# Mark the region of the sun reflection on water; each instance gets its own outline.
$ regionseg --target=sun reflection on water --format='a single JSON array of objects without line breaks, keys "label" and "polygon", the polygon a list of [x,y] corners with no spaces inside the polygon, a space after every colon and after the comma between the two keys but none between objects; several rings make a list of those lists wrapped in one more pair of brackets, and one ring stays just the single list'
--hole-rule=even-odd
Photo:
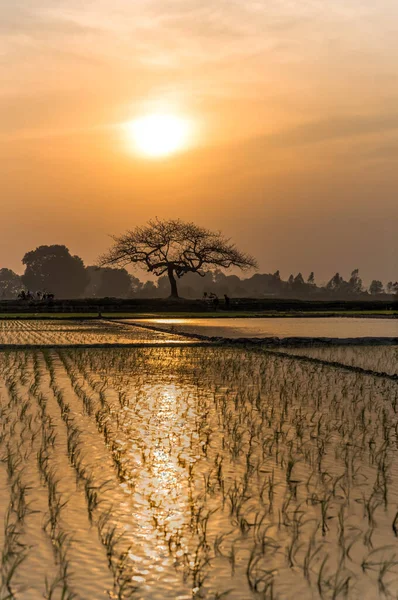
[{"label": "sun reflection on water", "polygon": [[[181,586],[181,577],[177,575],[175,567],[187,551],[188,540],[183,537],[189,529],[190,514],[189,499],[189,465],[195,461],[197,453],[192,451],[192,439],[186,432],[194,429],[193,425],[196,414],[194,403],[190,398],[190,390],[183,386],[171,383],[163,386],[148,386],[147,392],[135,399],[134,409],[129,407],[125,414],[128,420],[129,450],[130,461],[135,466],[130,472],[132,481],[134,481],[132,497],[133,504],[132,519],[139,524],[138,532],[141,552],[144,557],[139,569],[139,577],[144,577],[147,582],[160,576],[167,578],[177,585]],[[126,483],[124,490],[132,488]]]}]

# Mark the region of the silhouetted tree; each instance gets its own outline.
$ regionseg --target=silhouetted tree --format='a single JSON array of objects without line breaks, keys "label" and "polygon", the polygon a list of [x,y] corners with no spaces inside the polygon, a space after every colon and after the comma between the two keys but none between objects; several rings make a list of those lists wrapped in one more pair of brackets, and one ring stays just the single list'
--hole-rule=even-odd
[{"label": "silhouetted tree", "polygon": [[373,280],[370,285],[369,290],[370,294],[375,295],[383,293],[383,284],[381,281],[377,280]]},{"label": "silhouetted tree", "polygon": [[135,296],[139,295],[142,289],[144,284],[143,283],[140,279],[130,274],[129,273],[131,292],[131,296]]},{"label": "silhouetted tree", "polygon": [[87,284],[89,278],[81,258],[77,256],[72,256],[66,246],[62,245],[53,245],[49,246],[43,245],[25,254],[22,261],[26,268],[25,272],[22,277],[23,284],[30,290],[35,292],[39,290],[49,292],[60,298],[76,298],[82,295]]},{"label": "silhouetted tree", "polygon": [[168,220],[162,221],[157,219],[150,222],[144,227],[137,227],[123,235],[114,238],[114,245],[108,252],[99,259],[99,265],[115,264],[123,266],[132,263],[144,268],[158,277],[167,273],[170,285],[171,297],[178,298],[177,279],[188,273],[197,273],[203,276],[210,266],[225,268],[235,266],[242,269],[255,268],[257,264],[254,258],[241,252],[227,239],[220,234],[208,230],[191,223],[187,223],[180,220]]},{"label": "silhouetted tree", "polygon": [[85,297],[110,297],[125,298],[131,296],[132,292],[132,279],[126,269],[120,269],[108,267],[100,267],[90,266],[86,268],[86,270],[89,276],[89,282],[84,292]]},{"label": "silhouetted tree", "polygon": [[304,279],[301,273],[302,272],[299,272],[294,279],[294,284],[295,286],[299,286],[304,285]]},{"label": "silhouetted tree", "polygon": [[386,290],[387,288],[387,293],[392,294],[398,294],[398,280],[397,282],[393,282],[391,281],[387,283]]},{"label": "silhouetted tree", "polygon": [[140,295],[145,298],[151,298],[158,297],[158,289],[154,283],[153,281],[146,281],[141,290]]},{"label": "silhouetted tree", "polygon": [[362,280],[359,276],[359,269],[356,269],[352,271],[350,278],[348,282],[347,291],[350,293],[354,294],[358,294],[362,292]]},{"label": "silhouetted tree", "polygon": [[288,279],[288,284],[291,286],[294,282],[294,276],[295,275],[291,274]]},{"label": "silhouetted tree", "polygon": [[344,282],[343,278],[341,277],[339,273],[336,273],[330,280],[326,285],[326,289],[330,291],[335,291],[339,290],[342,286]]},{"label": "silhouetted tree", "polygon": [[17,298],[19,292],[21,291],[22,283],[21,277],[14,272],[10,269],[6,268],[2,268],[0,271],[0,299],[10,299]]},{"label": "silhouetted tree", "polygon": [[315,285],[315,279],[314,272],[311,272],[309,276],[308,275],[307,283],[310,285]]}]

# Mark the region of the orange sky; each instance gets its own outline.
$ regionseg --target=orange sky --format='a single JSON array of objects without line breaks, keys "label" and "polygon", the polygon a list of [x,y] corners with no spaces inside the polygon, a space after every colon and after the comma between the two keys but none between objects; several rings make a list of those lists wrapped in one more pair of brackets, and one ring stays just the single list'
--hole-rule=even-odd
[{"label": "orange sky", "polygon": [[[321,282],[338,270],[345,275],[358,266],[364,279],[398,279],[398,167],[398,35],[398,5],[395,0],[169,0],[2,0],[0,7],[0,150],[1,168],[0,265],[22,271],[22,254],[40,244],[63,243],[90,264],[109,246],[108,234],[121,232],[154,216],[188,219],[223,232],[258,258],[261,271],[314,272]],[[120,124],[152,110],[181,113],[193,119],[198,133],[196,143],[190,150],[164,160],[149,161],[128,153]]]}]

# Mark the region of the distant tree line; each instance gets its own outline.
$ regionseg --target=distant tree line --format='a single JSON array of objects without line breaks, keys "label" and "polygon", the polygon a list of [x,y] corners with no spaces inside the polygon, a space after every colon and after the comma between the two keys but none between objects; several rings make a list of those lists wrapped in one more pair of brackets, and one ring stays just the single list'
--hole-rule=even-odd
[{"label": "distant tree line", "polygon": [[[39,301],[49,295],[59,299],[66,299],[87,297],[100,298],[106,297],[123,298],[148,298],[165,297],[169,295],[170,287],[169,277],[165,275],[159,277],[156,283],[152,281],[143,282],[131,274],[124,268],[85,266],[80,256],[72,255],[65,245],[52,245],[39,247],[25,254],[22,260],[25,270],[21,276],[7,268],[0,268],[0,299],[16,299],[23,292],[28,299],[34,299]],[[353,270],[347,281],[338,272],[324,285],[317,285],[314,272],[305,277],[301,273],[291,274],[287,280],[282,280],[279,270],[272,274],[263,274],[257,273],[247,278],[241,278],[236,275],[226,274],[218,268],[206,272],[201,278],[196,272],[187,272],[180,283],[179,292],[183,298],[202,298],[204,293],[240,297],[262,298],[271,297],[309,299],[341,299],[379,297],[398,294],[398,281],[385,283],[379,280],[373,280],[367,290],[364,286],[357,269]]]},{"label": "distant tree line", "polygon": [[[264,298],[268,297],[283,298],[312,299],[341,299],[379,297],[394,295],[398,295],[398,282],[389,282],[384,286],[380,280],[373,280],[367,289],[364,285],[356,268],[347,281],[338,272],[324,285],[317,285],[313,271],[306,278],[300,273],[290,275],[287,280],[282,280],[279,270],[272,274],[263,274],[257,273],[248,278],[242,279],[235,275],[227,275],[220,270],[210,271],[203,278],[199,278],[192,274],[186,274],[180,286],[181,296],[188,298],[201,298],[205,292],[220,295],[226,294],[231,297]],[[167,279],[159,278],[157,287],[159,296],[164,296],[167,289]]]}]

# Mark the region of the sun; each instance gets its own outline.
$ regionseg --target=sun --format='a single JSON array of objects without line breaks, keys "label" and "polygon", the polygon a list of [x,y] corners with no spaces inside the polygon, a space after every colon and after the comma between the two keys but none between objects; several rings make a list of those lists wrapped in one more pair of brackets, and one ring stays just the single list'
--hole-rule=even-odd
[{"label": "sun", "polygon": [[166,157],[187,148],[189,144],[192,126],[189,120],[182,117],[170,114],[149,114],[135,119],[126,124],[126,128],[129,141],[133,146],[134,151],[138,154],[150,158],[157,158]]}]

